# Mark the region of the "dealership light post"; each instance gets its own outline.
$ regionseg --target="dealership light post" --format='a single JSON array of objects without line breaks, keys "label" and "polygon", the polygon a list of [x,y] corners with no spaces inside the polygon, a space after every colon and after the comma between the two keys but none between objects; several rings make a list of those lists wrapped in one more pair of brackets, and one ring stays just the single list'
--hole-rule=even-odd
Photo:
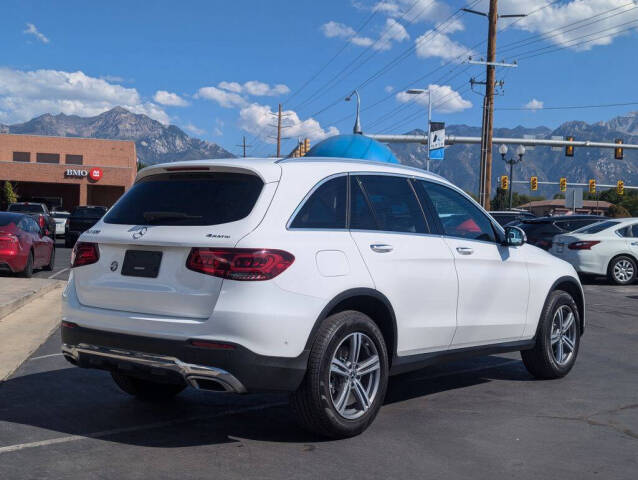
[{"label": "dealership light post", "polygon": [[431,92],[430,88],[426,89],[408,89],[406,92],[407,94],[418,95],[428,92],[428,108],[427,131],[427,147],[426,166],[426,170],[430,172],[430,157],[431,123],[431,109],[432,105]]},{"label": "dealership light post", "polygon": [[525,153],[525,148],[523,145],[519,145],[516,150],[517,158],[511,158],[507,161],[506,156],[508,149],[506,145],[502,144],[499,148],[499,152],[501,155],[504,162],[509,165],[509,179],[511,185],[509,189],[509,209],[512,210],[513,187],[513,183],[514,179],[513,174],[513,169],[514,165],[522,161]]}]

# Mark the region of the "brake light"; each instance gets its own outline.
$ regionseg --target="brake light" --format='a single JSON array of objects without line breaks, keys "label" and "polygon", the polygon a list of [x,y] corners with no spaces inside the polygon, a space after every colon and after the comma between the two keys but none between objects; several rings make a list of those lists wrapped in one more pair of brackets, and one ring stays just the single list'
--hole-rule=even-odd
[{"label": "brake light", "polygon": [[87,242],[77,242],[74,247],[71,256],[71,268],[92,264],[98,262],[99,258],[99,251],[98,244]]},{"label": "brake light", "polygon": [[19,248],[19,241],[16,235],[10,234],[0,234],[0,255],[9,256],[17,255]]},{"label": "brake light", "polygon": [[258,281],[272,279],[288,268],[294,261],[294,256],[287,252],[280,250],[261,249],[205,248],[193,248],[188,256],[186,267],[191,270],[209,275],[233,280],[246,281]]},{"label": "brake light", "polygon": [[573,242],[568,245],[569,250],[589,250],[594,246],[600,243],[600,241],[576,241],[578,242]]},{"label": "brake light", "polygon": [[45,227],[45,221],[44,216],[40,215],[39,214],[38,221],[39,225],[41,229],[44,229]]}]

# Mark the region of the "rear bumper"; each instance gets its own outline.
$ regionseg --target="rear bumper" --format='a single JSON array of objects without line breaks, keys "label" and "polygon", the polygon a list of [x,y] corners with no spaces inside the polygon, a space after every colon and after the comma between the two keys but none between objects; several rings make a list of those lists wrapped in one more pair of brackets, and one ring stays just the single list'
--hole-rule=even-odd
[{"label": "rear bumper", "polygon": [[309,351],[305,350],[297,358],[270,357],[259,355],[239,345],[232,345],[232,349],[221,350],[197,347],[187,341],[162,339],[109,332],[77,326],[72,328],[62,325],[62,352],[70,362],[80,367],[116,371],[138,377],[168,383],[187,383],[197,388],[227,391],[237,393],[275,391],[295,391],[305,375]]}]

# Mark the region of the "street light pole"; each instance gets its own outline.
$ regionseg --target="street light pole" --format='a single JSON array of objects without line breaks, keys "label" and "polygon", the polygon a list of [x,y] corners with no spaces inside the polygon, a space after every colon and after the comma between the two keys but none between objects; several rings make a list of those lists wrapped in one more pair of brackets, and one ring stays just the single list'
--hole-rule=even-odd
[{"label": "street light pole", "polygon": [[409,94],[419,95],[428,92],[428,107],[427,130],[427,134],[426,167],[426,171],[430,171],[430,151],[431,129],[431,119],[432,107],[431,88],[426,89],[410,89],[405,92]]},{"label": "street light pole", "polygon": [[499,152],[501,155],[504,162],[509,165],[509,206],[508,208],[511,210],[513,201],[514,169],[513,170],[514,165],[522,161],[525,153],[525,148],[522,144],[518,146],[516,152],[518,158],[511,158],[507,161],[506,156],[508,150],[507,146],[504,144],[499,147]]}]

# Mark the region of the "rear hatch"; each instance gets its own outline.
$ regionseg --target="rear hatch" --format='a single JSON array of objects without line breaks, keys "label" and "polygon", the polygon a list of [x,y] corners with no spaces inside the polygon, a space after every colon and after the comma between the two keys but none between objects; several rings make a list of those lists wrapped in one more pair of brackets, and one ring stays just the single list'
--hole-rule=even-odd
[{"label": "rear hatch", "polygon": [[[185,266],[192,247],[234,247],[241,238],[256,228],[267,210],[277,185],[272,173],[261,177],[257,172],[240,169],[208,167],[200,171],[169,171],[155,167],[156,174],[143,176],[94,228],[82,235],[80,242],[96,242],[99,247],[99,260],[93,264],[74,268],[75,285],[79,300],[83,305],[133,312],[200,319],[208,318],[213,310],[222,285],[222,279],[193,271]],[[276,170],[276,181],[280,178],[280,166],[270,163]]]}]

